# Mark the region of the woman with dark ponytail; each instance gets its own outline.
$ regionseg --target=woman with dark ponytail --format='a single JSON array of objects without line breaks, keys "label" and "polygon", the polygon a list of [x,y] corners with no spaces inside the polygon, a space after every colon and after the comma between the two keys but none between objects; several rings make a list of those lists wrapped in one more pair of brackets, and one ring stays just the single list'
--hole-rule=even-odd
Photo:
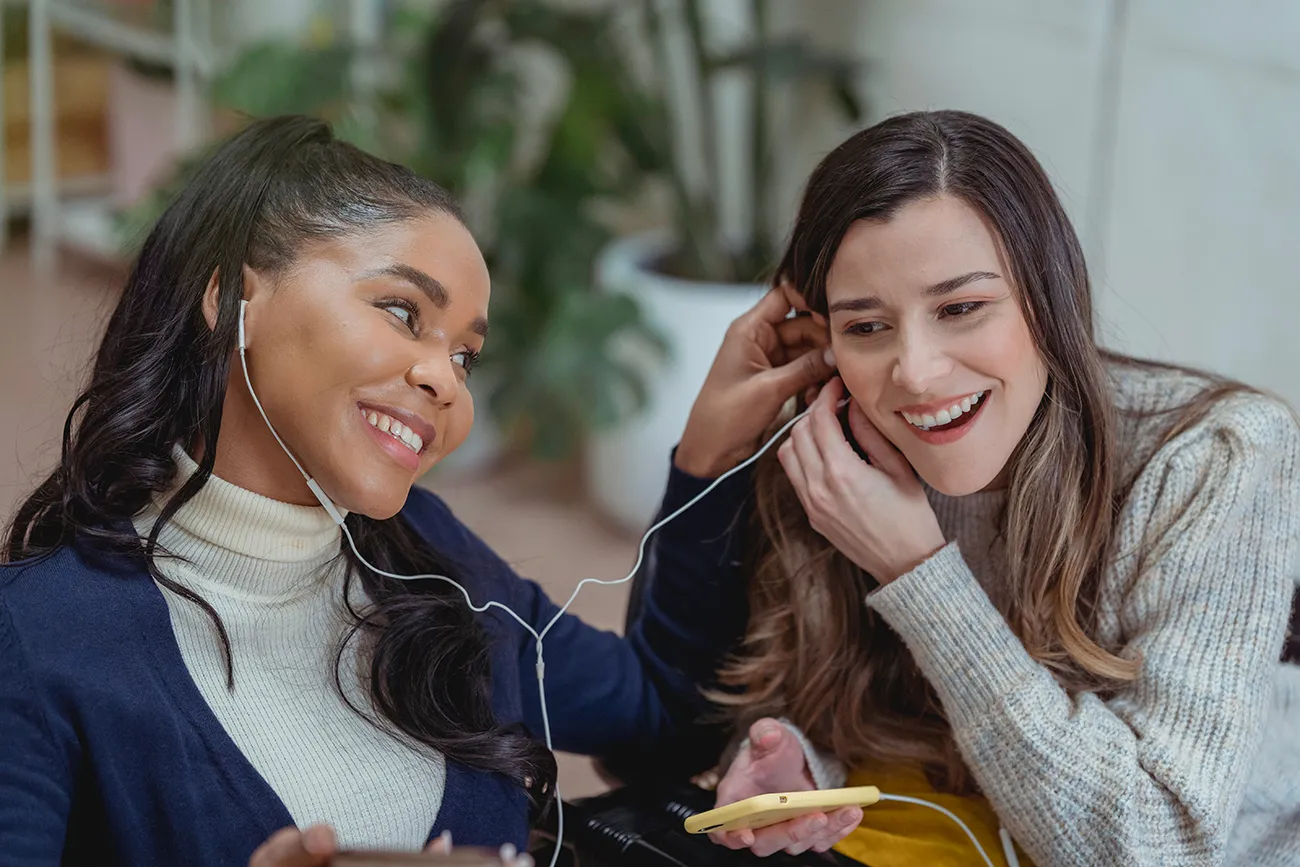
[{"label": "woman with dark ponytail", "polygon": [[[459,844],[524,847],[533,811],[553,793],[556,764],[543,744],[533,639],[501,610],[475,615],[457,589],[439,580],[400,581],[379,574],[448,576],[462,583],[477,604],[500,601],[540,630],[558,610],[536,585],[520,579],[416,480],[465,439],[475,412],[466,383],[487,333],[489,277],[480,252],[448,195],[436,185],[334,139],[327,125],[302,117],[256,123],[218,148],[151,231],[98,349],[91,381],[67,415],[59,466],[20,507],[8,532],[0,573],[0,852],[6,865],[323,865],[336,847],[418,849],[451,836]],[[716,745],[693,724],[705,708],[700,696],[745,620],[713,594],[738,595],[709,576],[731,554],[721,541],[730,515],[704,512],[668,528],[697,552],[681,562],[667,543],[652,559],[644,611],[623,639],[562,617],[546,637],[550,723],[556,748],[588,753],[641,752],[687,731],[705,758]],[[829,372],[793,348],[771,382],[774,400],[791,396]],[[704,482],[673,470],[664,506],[673,509],[703,489]],[[337,508],[356,549],[304,482],[308,472]]]}]

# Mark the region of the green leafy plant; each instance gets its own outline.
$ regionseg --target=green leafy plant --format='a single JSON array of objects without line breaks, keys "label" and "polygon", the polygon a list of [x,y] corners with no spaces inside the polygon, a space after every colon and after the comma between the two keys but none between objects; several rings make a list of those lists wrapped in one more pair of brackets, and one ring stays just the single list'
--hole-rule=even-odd
[{"label": "green leafy plant", "polygon": [[[668,169],[673,201],[673,234],[676,252],[658,267],[679,277],[723,283],[749,282],[773,264],[778,231],[770,222],[777,208],[772,199],[773,140],[772,103],[781,88],[819,87],[828,92],[845,117],[859,122],[866,112],[854,85],[864,69],[861,60],[822,49],[803,36],[777,36],[771,31],[771,0],[749,0],[752,34],[747,44],[722,51],[709,49],[702,0],[679,0],[678,5],[689,43],[690,64],[689,89],[693,91],[694,118],[684,127],[698,131],[693,147],[704,158],[704,185],[689,184],[682,160],[671,160]],[[720,178],[717,138],[720,115],[713,91],[721,76],[743,73],[751,83],[747,138],[750,151],[748,187],[749,225],[739,244],[724,238],[719,218]],[[664,5],[657,0],[642,0],[641,8],[650,42],[659,49],[657,82],[668,82]],[[675,118],[666,115],[654,121],[667,127]]]},{"label": "green leafy plant", "polygon": [[[592,262],[613,235],[596,213],[600,202],[625,200],[663,168],[664,146],[636,120],[638,112],[659,112],[642,83],[633,79],[612,39],[612,10],[574,11],[531,0],[454,0],[435,15],[406,9],[395,15],[380,58],[342,42],[314,45],[271,42],[247,49],[214,86],[216,104],[253,116],[303,112],[331,119],[339,135],[439,182],[470,207],[471,221],[494,278],[492,333],[480,372],[490,386],[489,409],[500,424],[540,458],[567,457],[589,429],[617,422],[623,396],[631,394],[638,409],[647,393],[638,373],[615,357],[613,341],[632,337],[663,353],[664,339],[647,326],[632,300],[599,292],[593,284]],[[528,94],[518,55],[523,48],[538,50],[567,70],[568,85],[553,115],[543,120],[541,140],[523,155],[519,120]],[[175,179],[122,218],[123,230],[133,238],[153,220],[185,176],[184,166]],[[349,72],[358,59],[388,70],[381,85],[364,98]]]},{"label": "green leafy plant", "polygon": [[[646,323],[632,299],[593,286],[593,262],[614,234],[599,214],[603,206],[632,202],[652,182],[670,190],[675,252],[657,267],[676,276],[727,283],[750,281],[771,264],[776,242],[769,182],[773,155],[771,105],[779,87],[824,86],[851,119],[863,115],[852,85],[861,68],[855,60],[824,52],[800,37],[775,37],[768,26],[770,0],[750,0],[754,34],[748,44],[722,52],[708,49],[700,0],[679,0],[677,6],[645,0],[635,11],[660,68],[638,79],[619,34],[621,4],[573,8],[547,0],[450,0],[432,14],[424,3],[396,6],[380,54],[339,40],[309,43],[272,42],[248,48],[215,84],[215,103],[254,116],[301,112],[329,118],[341,136],[439,182],[465,204],[494,278],[492,333],[480,374],[490,386],[489,409],[500,425],[542,458],[566,457],[590,430],[612,424],[645,406],[647,384],[614,346],[630,337],[664,354],[667,342]],[[719,222],[717,127],[721,119],[712,92],[718,77],[739,72],[753,81],[749,136],[751,153],[749,231],[740,246],[726,243]],[[668,108],[664,9],[680,9],[690,44],[698,150],[705,155],[705,185],[692,185],[669,135],[681,118]],[[530,51],[563,70],[563,93],[549,115],[521,128],[530,95],[530,68],[519,60]],[[171,186],[159,190],[122,220],[134,238],[151,223],[185,174],[183,169]],[[377,87],[360,89],[351,72],[357,60],[382,71]]]}]

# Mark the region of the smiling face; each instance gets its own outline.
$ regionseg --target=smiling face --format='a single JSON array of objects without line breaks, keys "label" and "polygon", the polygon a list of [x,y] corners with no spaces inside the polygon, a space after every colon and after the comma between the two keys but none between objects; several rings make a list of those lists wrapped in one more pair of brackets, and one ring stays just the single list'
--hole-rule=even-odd
[{"label": "smiling face", "polygon": [[911,201],[887,221],[858,221],[846,232],[827,276],[826,293],[833,348],[845,386],[876,427],[897,446],[921,477],[936,490],[956,497],[1001,484],[1008,460],[1032,421],[1045,392],[1048,371],[1034,343],[993,232],[980,214],[963,200],[945,195]]},{"label": "smiling face", "polygon": [[[452,216],[436,213],[309,245],[289,268],[273,277],[245,267],[247,362],[253,386],[273,426],[296,457],[339,507],[380,519],[390,517],[401,508],[414,481],[466,440],[475,414],[466,380],[486,337],[490,282],[484,259],[467,229]],[[219,477],[277,500],[315,504],[302,478],[268,430],[250,397],[236,356],[226,396],[214,470]],[[204,310],[215,311],[215,298],[209,299]]]}]

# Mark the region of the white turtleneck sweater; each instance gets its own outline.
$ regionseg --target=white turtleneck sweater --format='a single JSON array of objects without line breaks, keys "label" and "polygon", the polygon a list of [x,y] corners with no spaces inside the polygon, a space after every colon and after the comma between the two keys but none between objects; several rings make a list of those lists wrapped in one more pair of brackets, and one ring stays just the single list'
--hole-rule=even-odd
[{"label": "white turtleneck sweater", "polygon": [[[335,650],[347,627],[343,596],[344,561],[340,555],[340,532],[322,508],[282,504],[214,477],[160,532],[160,546],[183,560],[158,556],[159,569],[170,579],[193,590],[216,609],[228,633],[233,653],[234,690],[227,690],[225,665],[219,638],[210,617],[196,605],[164,589],[173,629],[190,676],[232,740],[280,797],[299,828],[322,821],[335,827],[341,846],[417,850],[423,846],[440,808],[445,784],[445,759],[424,748],[419,751],[362,719],[344,703],[334,684]],[[355,705],[371,710],[357,667],[356,639],[352,640],[341,666],[344,686]],[[133,520],[138,532],[146,538],[161,510],[157,502]],[[198,466],[177,447],[178,487]],[[367,601],[354,578],[353,605],[360,610]]]}]

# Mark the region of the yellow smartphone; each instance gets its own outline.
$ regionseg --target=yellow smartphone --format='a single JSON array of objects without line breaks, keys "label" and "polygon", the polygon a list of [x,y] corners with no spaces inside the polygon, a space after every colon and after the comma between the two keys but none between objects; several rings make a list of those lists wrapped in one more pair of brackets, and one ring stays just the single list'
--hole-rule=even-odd
[{"label": "yellow smartphone", "polygon": [[394,865],[425,865],[429,867],[501,867],[502,863],[497,852],[489,849],[473,847],[457,847],[449,854],[422,852],[363,851],[359,850],[339,852],[330,859],[330,867],[390,867]]},{"label": "yellow smartphone", "polygon": [[686,831],[693,834],[761,828],[814,812],[830,813],[843,807],[854,806],[866,807],[878,803],[880,792],[875,786],[866,786],[824,790],[766,794],[756,796],[689,817],[684,821]]}]

